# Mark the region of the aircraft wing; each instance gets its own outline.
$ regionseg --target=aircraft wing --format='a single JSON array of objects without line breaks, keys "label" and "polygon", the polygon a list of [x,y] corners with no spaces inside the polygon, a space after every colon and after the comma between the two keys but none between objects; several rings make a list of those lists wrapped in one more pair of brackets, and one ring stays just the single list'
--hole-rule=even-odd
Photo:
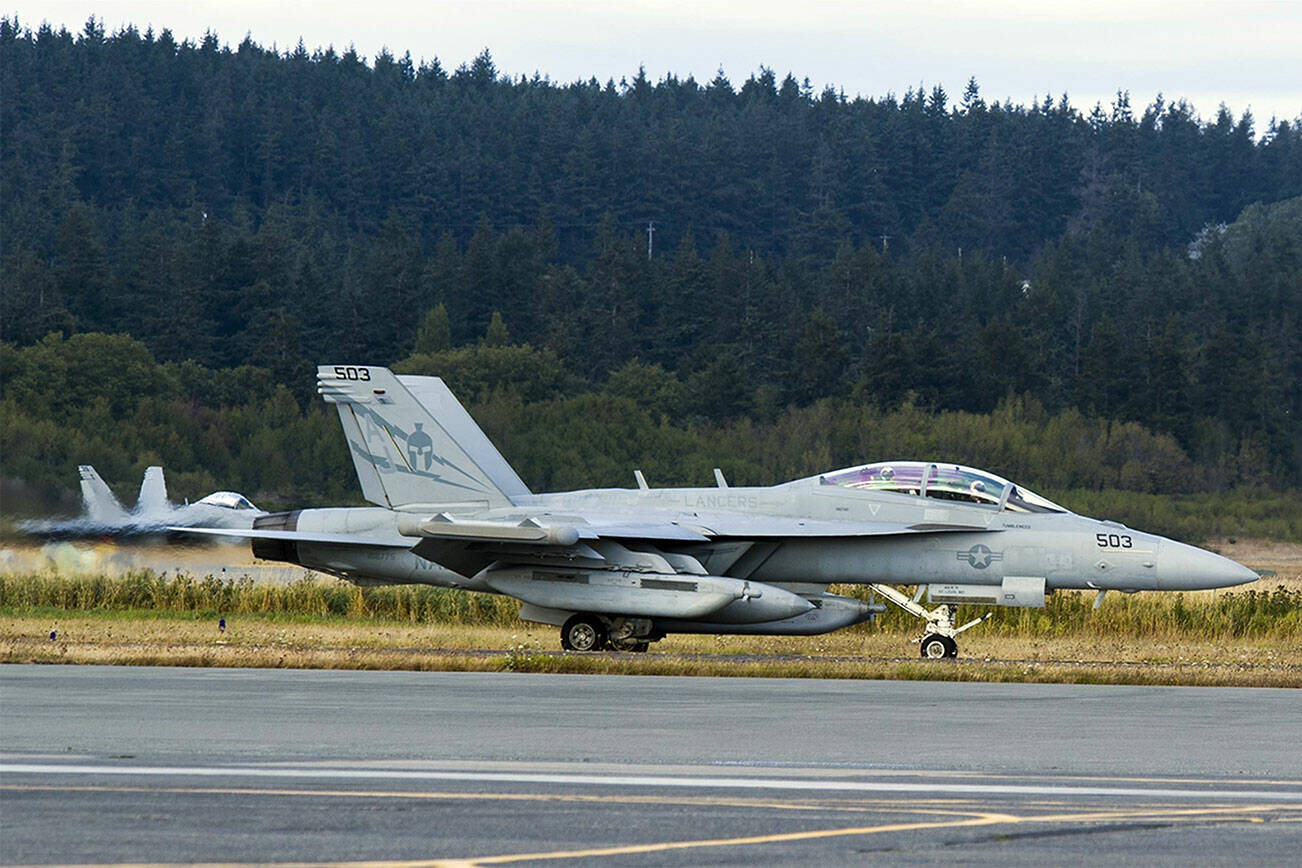
[{"label": "aircraft wing", "polygon": [[787,516],[719,513],[721,514],[700,514],[679,520],[681,524],[697,529],[711,538],[764,538],[857,537],[946,532],[996,532],[1000,529],[976,524],[931,523],[906,524],[891,522],[822,520]]},{"label": "aircraft wing", "polygon": [[579,526],[581,538],[590,539],[598,539],[603,538],[629,540],[634,539],[661,542],[705,542],[712,538],[707,530],[669,521],[659,522],[631,519],[626,521],[612,520],[591,521]]},{"label": "aircraft wing", "polygon": [[411,548],[422,538],[478,545],[509,544],[531,544],[560,547],[599,540],[663,542],[705,542],[721,538],[762,538],[768,540],[780,538],[854,537],[946,532],[999,532],[997,528],[974,525],[946,524],[906,524],[883,522],[845,522],[776,516],[694,516],[677,521],[647,522],[609,520],[549,526],[537,523],[513,524],[490,522],[445,522],[441,527],[429,520],[408,526],[407,533],[378,536],[281,530],[168,526],[164,530],[247,539],[276,539],[306,542]]},{"label": "aircraft wing", "polygon": [[706,543],[724,539],[778,542],[784,539],[881,536],[962,531],[973,532],[998,532],[985,526],[855,522],[768,515],[686,514],[674,519],[648,520],[645,515],[607,516],[590,521],[580,517],[553,516],[516,522],[478,520],[442,514],[432,516],[400,515],[394,533],[356,534],[291,530],[171,527],[167,530],[230,538],[276,540],[334,545],[403,549],[469,578],[493,563],[502,561],[605,560],[603,541],[618,543],[617,552],[634,543],[653,546],[652,551],[674,544]]},{"label": "aircraft wing", "polygon": [[577,516],[548,516],[516,522],[474,520],[443,514],[428,517],[406,516],[398,520],[401,534],[415,540],[412,550],[418,555],[468,577],[499,561],[519,562],[586,559],[607,560],[602,542],[618,543],[615,551],[625,551],[624,545],[643,551],[673,551],[683,544],[725,540],[777,542],[784,540],[837,537],[841,538],[949,532],[997,532],[982,525],[926,524],[822,520],[770,515],[694,514],[656,520],[643,515],[608,515],[592,520]]},{"label": "aircraft wing", "polygon": [[963,531],[968,532],[997,532],[985,525],[940,523],[908,524],[889,522],[823,520],[786,516],[730,514],[684,514],[672,519],[658,520],[636,515],[604,516],[600,518],[548,516],[518,522],[484,521],[461,518],[444,513],[429,517],[403,516],[397,525],[404,536],[442,539],[481,543],[520,543],[568,546],[579,542],[605,539],[656,542],[705,542],[719,538],[764,538],[856,537]]}]

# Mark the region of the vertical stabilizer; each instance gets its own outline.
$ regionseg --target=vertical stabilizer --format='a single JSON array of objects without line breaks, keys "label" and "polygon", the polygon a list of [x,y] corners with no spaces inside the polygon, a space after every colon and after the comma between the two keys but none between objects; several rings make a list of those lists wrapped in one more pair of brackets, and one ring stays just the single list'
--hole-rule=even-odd
[{"label": "vertical stabilizer", "polygon": [[86,517],[95,522],[109,523],[126,519],[127,512],[107,485],[91,465],[79,465],[80,483]]},{"label": "vertical stabilizer", "polygon": [[164,515],[170,510],[163,471],[160,466],[150,466],[146,470],[143,478],[135,511],[137,514],[150,515]]},{"label": "vertical stabilizer", "polygon": [[318,391],[326,401],[336,405],[365,498],[389,509],[416,506],[451,506],[506,507],[518,502],[530,492],[440,379],[425,377],[398,377],[386,368],[354,365],[332,366],[318,367]]},{"label": "vertical stabilizer", "polygon": [[533,494],[477,424],[441,378],[428,376],[398,375],[397,379],[404,385],[417,403],[426,410],[492,482],[513,503],[519,503]]}]

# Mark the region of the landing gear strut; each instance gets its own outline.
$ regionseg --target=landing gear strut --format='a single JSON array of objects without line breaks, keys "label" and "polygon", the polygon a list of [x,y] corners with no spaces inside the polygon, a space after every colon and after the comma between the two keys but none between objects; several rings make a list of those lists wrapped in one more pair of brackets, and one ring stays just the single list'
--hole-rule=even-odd
[{"label": "landing gear strut", "polygon": [[911,598],[890,585],[870,584],[872,590],[903,610],[926,622],[926,631],[922,638],[913,640],[920,643],[921,658],[930,659],[951,659],[957,657],[956,636],[990,618],[993,613],[988,613],[961,626],[955,626],[954,617],[957,611],[954,605],[942,604],[930,611],[919,603],[917,598]]},{"label": "landing gear strut", "polygon": [[608,649],[620,652],[645,653],[652,642],[664,637],[656,631],[651,619],[627,617],[615,617],[608,622]]}]

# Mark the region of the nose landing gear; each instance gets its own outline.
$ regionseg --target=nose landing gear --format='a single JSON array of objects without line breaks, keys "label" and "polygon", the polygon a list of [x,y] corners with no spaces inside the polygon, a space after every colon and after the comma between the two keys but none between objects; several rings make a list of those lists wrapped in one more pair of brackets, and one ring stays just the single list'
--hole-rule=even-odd
[{"label": "nose landing gear", "polygon": [[988,613],[961,626],[955,626],[956,607],[950,604],[942,604],[930,611],[919,603],[916,598],[911,598],[890,585],[870,584],[872,590],[903,610],[926,622],[926,631],[920,639],[914,640],[920,643],[920,656],[925,659],[952,659],[957,657],[957,647],[956,636],[990,618],[993,613]]}]

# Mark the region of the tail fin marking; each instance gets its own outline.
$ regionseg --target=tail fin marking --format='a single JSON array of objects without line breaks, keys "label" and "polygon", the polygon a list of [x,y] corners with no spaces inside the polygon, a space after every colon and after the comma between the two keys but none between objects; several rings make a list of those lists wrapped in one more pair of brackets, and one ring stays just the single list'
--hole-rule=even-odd
[{"label": "tail fin marking", "polygon": [[397,379],[406,387],[411,395],[437,422],[512,503],[531,496],[531,491],[470,415],[441,378],[424,376],[398,375]]},{"label": "tail fin marking", "polygon": [[327,402],[335,402],[365,498],[389,509],[413,505],[448,505],[461,504],[494,507],[509,506],[529,491],[438,378],[398,377],[385,368],[365,366],[321,366],[318,370],[318,391]]}]

